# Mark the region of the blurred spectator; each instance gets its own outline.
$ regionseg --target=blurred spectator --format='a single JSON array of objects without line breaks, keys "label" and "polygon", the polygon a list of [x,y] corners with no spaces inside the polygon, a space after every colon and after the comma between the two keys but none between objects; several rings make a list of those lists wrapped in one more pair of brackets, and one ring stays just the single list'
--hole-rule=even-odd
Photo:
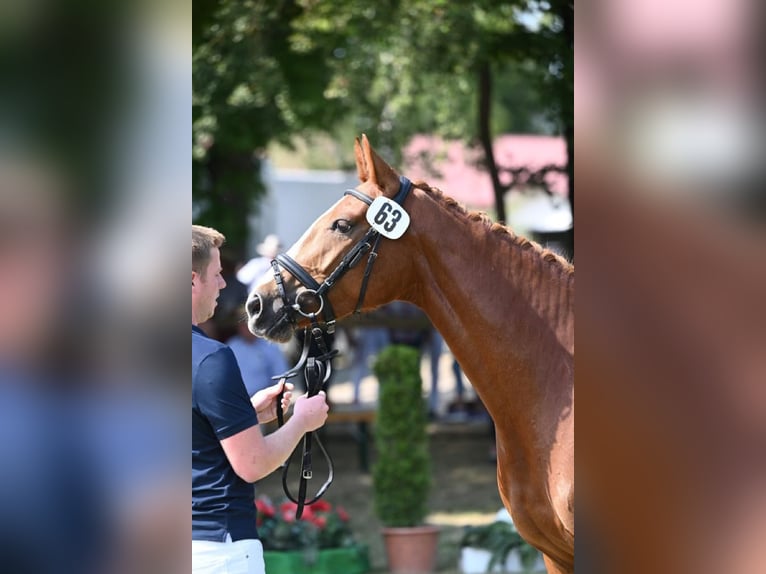
[{"label": "blurred spectator", "polygon": [[104,484],[83,413],[82,381],[52,362],[52,352],[64,341],[60,327],[70,304],[74,242],[61,174],[41,157],[3,150],[0,154],[0,303],[0,460],[5,461],[0,467],[0,569],[4,572],[47,572],[88,573],[99,569],[110,552],[107,543],[112,541]]},{"label": "blurred spectator", "polygon": [[[237,334],[230,338],[226,342],[233,352],[238,362],[248,395],[252,396],[258,391],[274,384],[273,376],[281,374],[288,370],[288,365],[281,348],[278,344],[256,336],[251,333],[245,321],[240,321],[237,326]],[[240,315],[245,316],[244,308],[240,308]]]},{"label": "blurred spectator", "polygon": [[[401,301],[395,301],[385,306],[385,311],[389,317],[399,324],[389,328],[389,339],[391,344],[404,345],[417,349],[421,355],[425,347],[429,342],[434,330],[427,317],[421,309],[412,303]],[[429,408],[429,418],[435,419],[436,413]]]},{"label": "blurred spectator", "polygon": [[200,325],[208,335],[220,341],[225,342],[239,333],[239,326],[247,315],[243,306],[247,298],[248,292],[248,287],[236,278],[235,262],[231,254],[221,254],[222,275],[227,285],[220,292],[214,317]]},{"label": "blurred spectator", "polygon": [[425,344],[429,339],[432,328],[425,314],[420,308],[413,304],[402,301],[394,301],[385,307],[385,313],[391,318],[402,322],[402,326],[395,326],[389,329],[389,338],[391,344],[407,345],[422,351]]},{"label": "blurred spectator", "polygon": [[66,574],[188,571],[189,496],[182,496],[188,485],[188,373],[185,343],[178,336],[182,297],[173,283],[185,254],[191,172],[188,155],[189,122],[191,67],[186,40],[190,12],[179,13],[180,5],[107,3],[45,3],[3,5],[3,81],[0,87],[0,298],[0,496],[0,571],[9,573]]},{"label": "blurred spectator", "polygon": [[[433,328],[431,334],[428,347],[430,359],[431,377],[431,393],[429,399],[429,412],[435,415],[438,411],[439,379],[439,365],[444,345],[444,340],[439,331]],[[462,374],[462,370],[456,359],[452,356],[452,369],[455,380],[456,389],[455,406],[456,412],[464,412],[464,386]]]},{"label": "blurred spectator", "polygon": [[240,268],[235,277],[248,288],[248,292],[252,289],[258,279],[270,269],[270,262],[282,249],[282,244],[278,236],[274,234],[269,234],[265,238],[255,249],[259,256],[251,259]]},{"label": "blurred spectator", "polygon": [[586,542],[587,558],[597,555],[603,572],[765,572],[763,541],[766,537],[766,475],[763,471],[764,402],[763,262],[764,235],[751,224],[763,215],[763,113],[758,81],[761,58],[758,12],[764,3],[744,2],[669,3],[634,1],[596,3],[598,11],[581,11],[576,26],[575,100],[578,158],[578,244],[581,283],[577,301],[578,357],[576,361],[577,399],[581,409],[576,430],[578,479],[587,491],[579,490],[577,507],[588,511],[584,532],[578,515],[578,571],[592,571],[587,562],[581,570],[580,543]]},{"label": "blurred spectator", "polygon": [[220,292],[218,300],[218,306],[216,310],[216,315],[223,317],[234,317],[232,316],[246,317],[246,313],[243,306],[247,298],[248,293],[248,289],[246,285],[237,279],[237,271],[235,267],[235,260],[230,254],[224,251],[221,260],[223,270],[222,275],[227,284]]},{"label": "blurred spectator", "polygon": [[389,344],[389,336],[388,329],[381,327],[360,327],[350,333],[351,343],[353,347],[352,362],[350,369],[351,377],[354,387],[354,395],[353,402],[356,404],[360,402],[360,388],[362,379],[372,374],[370,368],[378,353]]},{"label": "blurred spectator", "polygon": [[39,159],[22,154],[0,153],[0,268],[3,279],[0,283],[0,365],[4,368],[26,368],[38,364],[47,350],[55,345],[52,327],[60,323],[67,308],[66,299],[71,292],[69,271],[75,245],[68,222],[68,208],[63,197],[63,183],[55,168]]}]

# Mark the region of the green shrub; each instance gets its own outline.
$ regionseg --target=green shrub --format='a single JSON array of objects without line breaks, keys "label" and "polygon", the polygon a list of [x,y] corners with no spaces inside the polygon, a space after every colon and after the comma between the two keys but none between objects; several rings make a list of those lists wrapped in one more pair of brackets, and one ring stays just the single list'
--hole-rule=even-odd
[{"label": "green shrub", "polygon": [[510,552],[514,550],[518,550],[522,565],[527,570],[534,566],[539,555],[539,551],[527,543],[521,537],[512,524],[502,521],[497,521],[487,525],[465,527],[460,543],[460,547],[470,547],[483,549],[489,551],[492,555],[486,571],[491,572],[494,567],[505,563]]},{"label": "green shrub", "polygon": [[427,511],[427,505],[430,486],[430,463],[426,430],[426,409],[422,394],[419,353],[414,348],[398,345],[392,345],[381,352],[374,366],[374,370],[379,382],[379,407],[375,435],[377,461],[373,469],[373,486],[376,513],[386,527],[409,527],[423,524]]}]

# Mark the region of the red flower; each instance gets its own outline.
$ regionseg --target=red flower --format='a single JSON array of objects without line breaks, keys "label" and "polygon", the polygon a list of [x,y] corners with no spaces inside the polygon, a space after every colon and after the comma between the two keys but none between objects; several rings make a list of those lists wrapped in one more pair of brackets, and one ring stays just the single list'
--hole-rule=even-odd
[{"label": "red flower", "polygon": [[329,512],[332,508],[330,504],[324,500],[320,500],[307,507],[316,512]]},{"label": "red flower", "polygon": [[324,516],[314,516],[312,520],[310,521],[320,529],[323,529],[327,524],[327,518]]},{"label": "red flower", "polygon": [[294,513],[297,509],[297,504],[294,503],[290,501],[286,501],[282,503],[281,503],[279,508],[281,512],[286,512],[284,511],[292,510]]},{"label": "red flower", "polygon": [[268,499],[263,497],[259,497],[255,502],[256,507],[260,515],[267,517],[273,517],[275,514],[275,509],[272,503]]},{"label": "red flower", "polygon": [[295,509],[286,509],[288,510],[283,510],[281,514],[282,518],[282,520],[288,523],[291,523],[295,521],[296,517],[296,513]]},{"label": "red flower", "polygon": [[338,548],[353,542],[353,533],[351,532],[348,514],[342,507],[335,507],[326,501],[320,501],[309,506],[305,506],[301,520],[296,519],[297,505],[289,500],[276,505],[264,494],[254,501],[258,511],[257,524],[265,550],[298,550],[324,548]]}]

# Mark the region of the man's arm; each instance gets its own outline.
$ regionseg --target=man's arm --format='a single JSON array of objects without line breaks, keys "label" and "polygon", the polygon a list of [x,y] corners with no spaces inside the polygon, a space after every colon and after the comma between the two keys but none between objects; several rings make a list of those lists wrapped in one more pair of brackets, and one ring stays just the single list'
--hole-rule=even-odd
[{"label": "man's arm", "polygon": [[244,480],[252,483],[266,476],[278,468],[294,450],[304,433],[315,430],[323,425],[327,417],[328,407],[324,392],[320,391],[319,395],[309,398],[305,396],[297,398],[293,415],[284,426],[267,436],[263,436],[259,425],[253,426],[220,441],[223,449],[234,471]]}]

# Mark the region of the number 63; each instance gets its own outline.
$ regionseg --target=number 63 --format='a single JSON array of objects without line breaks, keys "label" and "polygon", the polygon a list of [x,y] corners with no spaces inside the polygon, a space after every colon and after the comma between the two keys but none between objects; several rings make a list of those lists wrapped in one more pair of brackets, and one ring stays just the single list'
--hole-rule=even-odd
[{"label": "number 63", "polygon": [[[394,230],[397,224],[402,219],[402,211],[395,209],[388,203],[383,203],[374,218],[375,223],[383,226],[386,231],[391,232]],[[389,213],[391,217],[389,220]]]}]

